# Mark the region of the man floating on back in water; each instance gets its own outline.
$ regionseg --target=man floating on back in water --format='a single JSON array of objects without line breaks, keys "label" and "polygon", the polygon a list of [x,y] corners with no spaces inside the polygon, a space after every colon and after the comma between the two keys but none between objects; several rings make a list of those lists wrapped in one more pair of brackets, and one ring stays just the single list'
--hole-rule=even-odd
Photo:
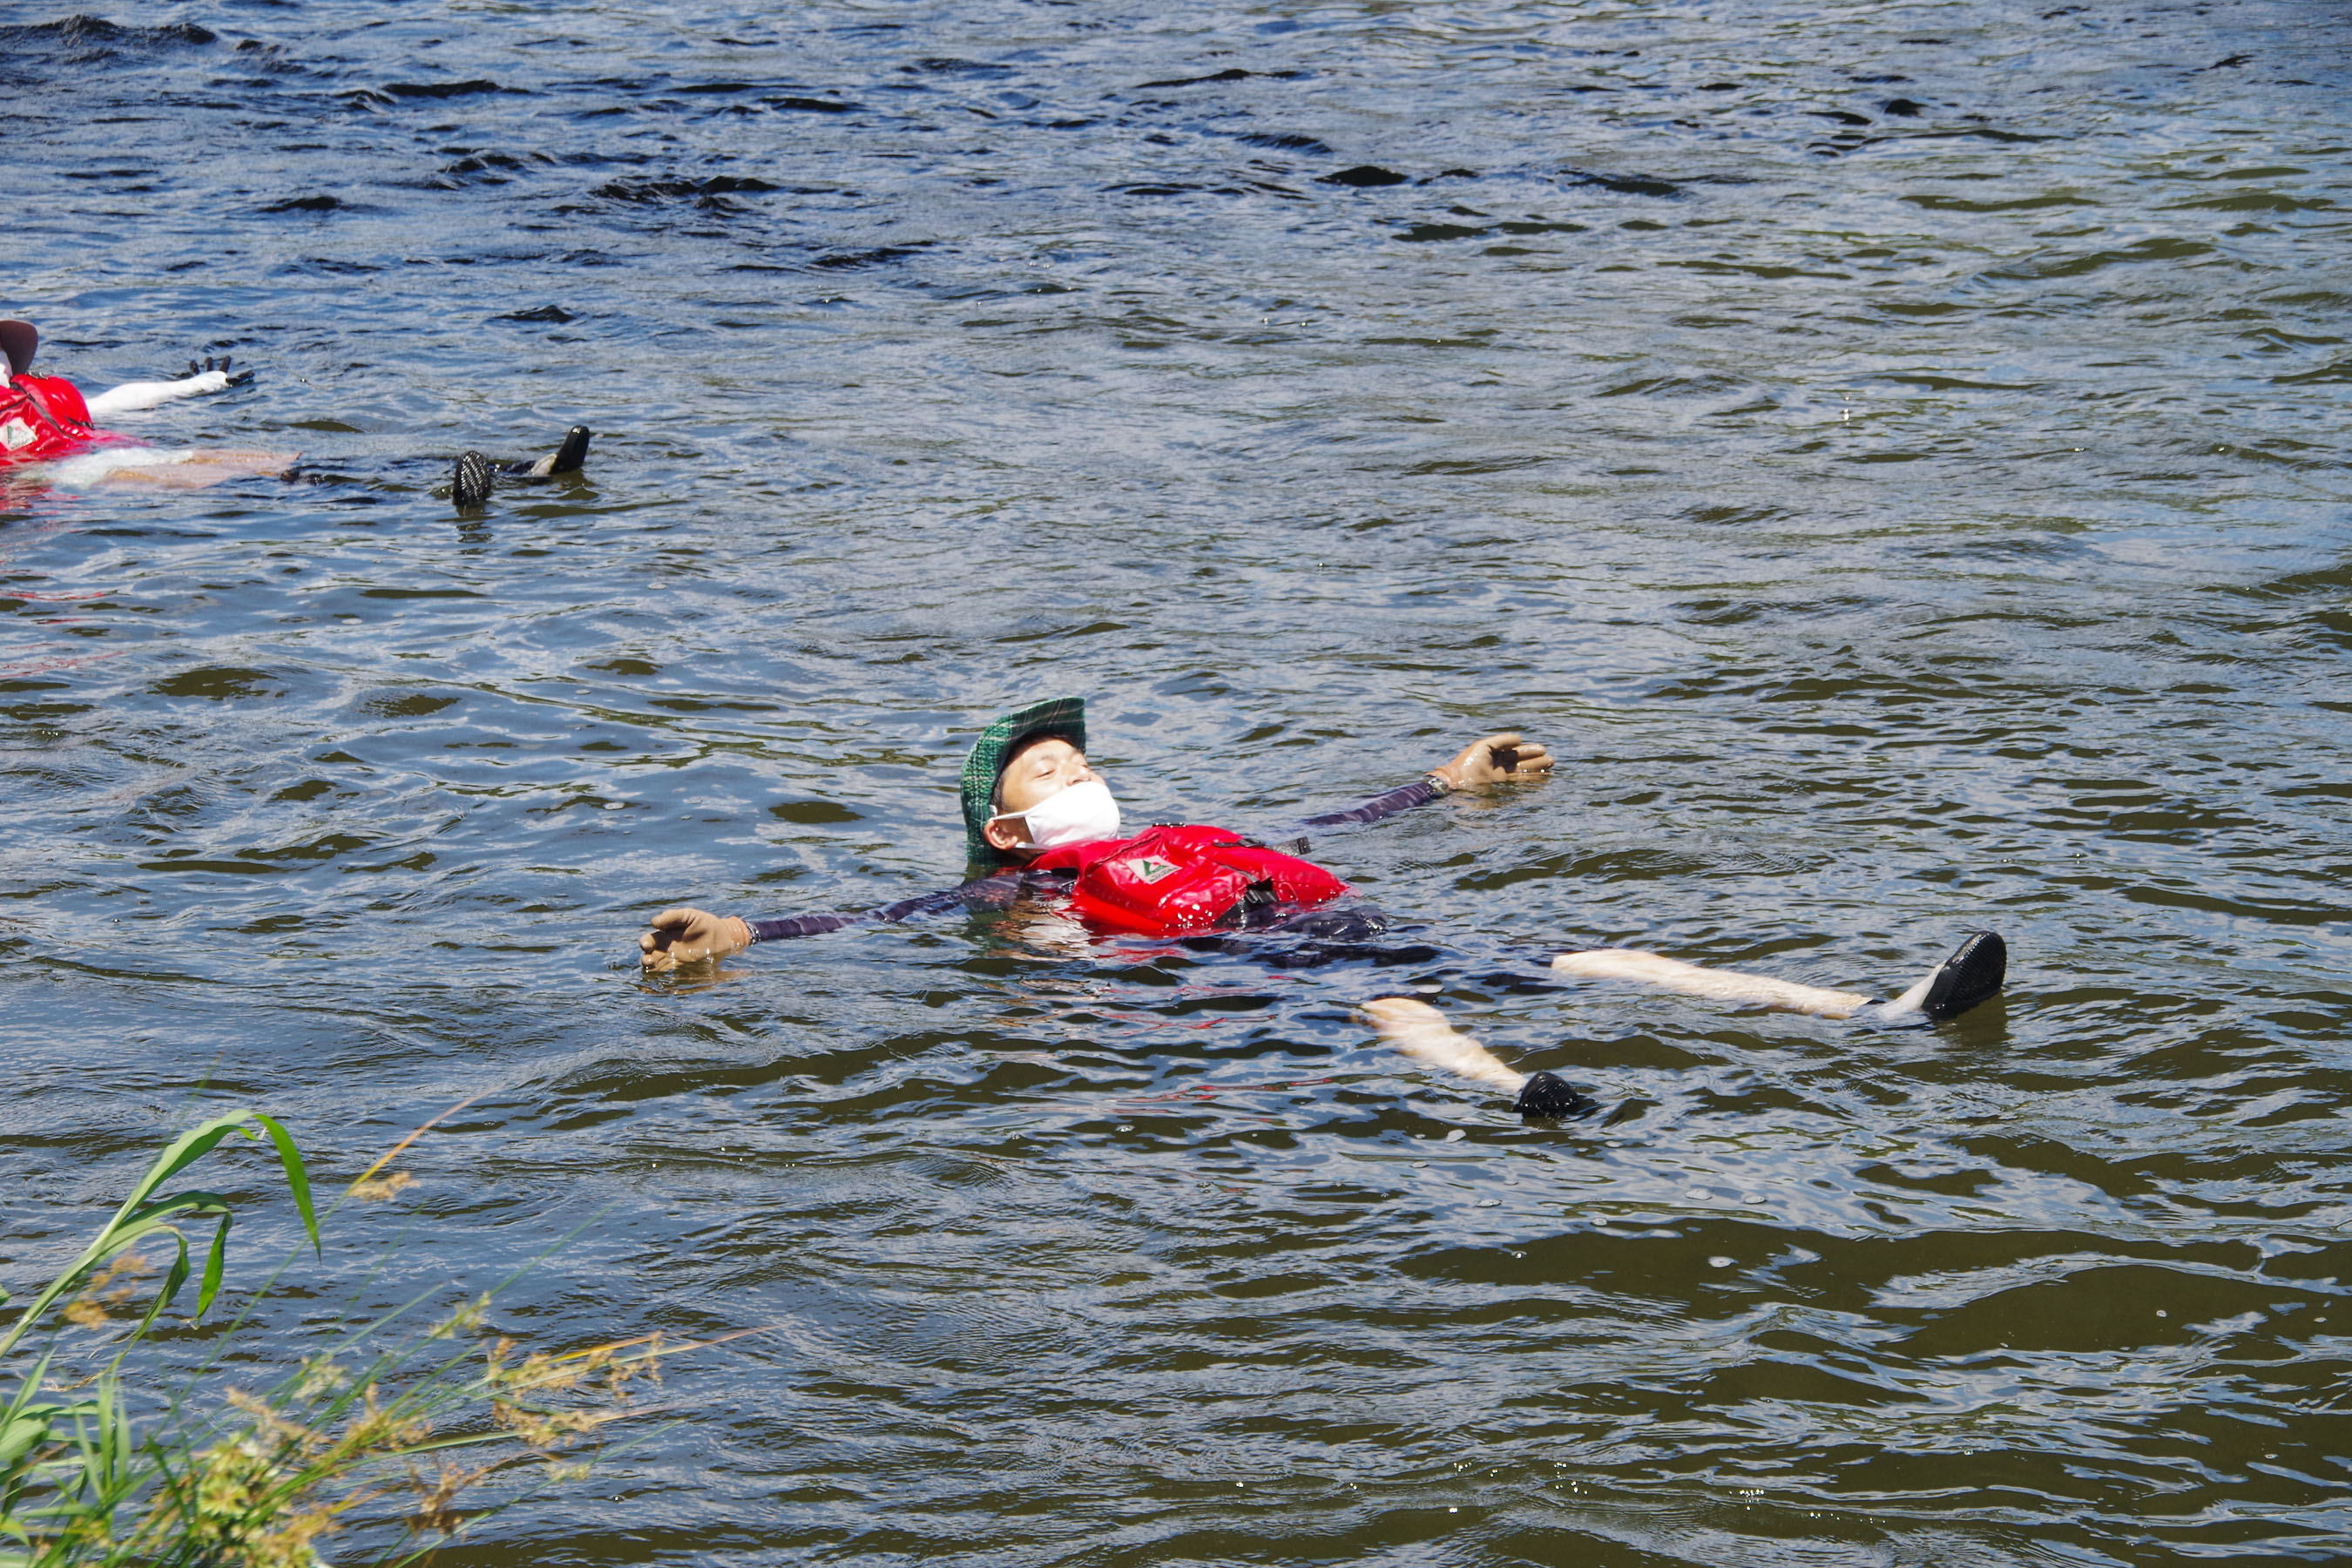
[{"label": "man floating on back in water", "polygon": [[[1343,881],[1315,864],[1219,826],[1160,825],[1124,838],[1118,802],[1087,761],[1083,700],[1061,697],[1003,714],[983,731],[962,768],[961,795],[973,878],[960,887],[862,911],[753,921],[681,907],[660,912],[639,942],[643,967],[656,972],[738,952],[752,944],[969,906],[1002,907],[1024,891],[1057,897],[1087,926],[1106,932],[1175,936],[1220,931],[1253,931],[1350,941],[1385,929],[1385,921],[1370,910],[1325,908],[1349,891]],[[1563,952],[1552,968],[1579,977],[1626,979],[1723,1001],[1838,1017],[1936,1021],[1955,1016],[1998,993],[2005,972],[2005,948],[1997,934],[1974,933],[1930,975],[1891,1002],[1687,963],[1633,950]],[[1509,731],[1480,739],[1424,776],[1348,810],[1307,818],[1276,840],[1303,852],[1308,833],[1375,821],[1456,791],[1546,778],[1555,764],[1546,747]],[[1520,1110],[1535,1115],[1563,1115],[1585,1103],[1549,1073],[1522,1078],[1452,1029],[1425,1004],[1388,999],[1366,1009],[1378,1028],[1410,1055],[1515,1091]]]},{"label": "man floating on back in water", "polygon": [[[284,478],[300,454],[237,449],[161,447],[98,426],[96,420],[151,410],[168,403],[251,384],[253,370],[233,371],[229,358],[190,363],[188,376],[172,381],[129,383],[87,399],[68,379],[31,374],[39,332],[29,321],[0,320],[0,356],[5,356],[5,375],[0,375],[0,475],[35,465],[47,465],[47,476],[68,485],[136,484],[166,489],[199,489],[237,478]],[[495,466],[478,452],[467,451],[457,460],[452,479],[452,500],[462,509],[486,505],[498,474],[535,481],[580,470],[593,434],[583,426],[574,426],[555,451],[538,458]]]}]

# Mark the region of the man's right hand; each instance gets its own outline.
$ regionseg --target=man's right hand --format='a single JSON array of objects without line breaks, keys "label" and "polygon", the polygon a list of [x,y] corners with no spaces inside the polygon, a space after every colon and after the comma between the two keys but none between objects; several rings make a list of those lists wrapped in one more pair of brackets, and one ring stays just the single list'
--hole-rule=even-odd
[{"label": "man's right hand", "polygon": [[[251,368],[231,374],[232,358],[228,356],[215,358],[207,355],[201,363],[192,358],[188,364],[187,377],[191,379],[204,378],[209,384],[194,390],[207,391],[249,384],[254,381],[256,373]],[[212,384],[211,378],[217,375],[217,384]]]},{"label": "man's right hand", "polygon": [[681,964],[702,962],[739,952],[751,944],[750,926],[739,917],[716,915],[692,908],[676,908],[664,910],[653,919],[650,930],[640,937],[641,963],[646,972],[667,972]]},{"label": "man's right hand", "polygon": [[1489,735],[1471,743],[1454,758],[1432,771],[1432,776],[1444,779],[1448,787],[1457,790],[1474,788],[1508,780],[1538,780],[1549,774],[1556,763],[1544,743],[1526,740],[1519,732],[1508,731]]}]

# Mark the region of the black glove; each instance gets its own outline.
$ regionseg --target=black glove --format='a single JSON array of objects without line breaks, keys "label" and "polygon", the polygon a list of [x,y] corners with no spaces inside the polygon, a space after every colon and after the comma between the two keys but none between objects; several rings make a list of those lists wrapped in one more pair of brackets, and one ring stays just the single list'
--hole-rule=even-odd
[{"label": "black glove", "polygon": [[[208,355],[200,363],[193,358],[189,363],[187,375],[194,376],[215,370],[225,373],[230,372],[232,362],[231,356],[222,356],[217,359]],[[250,369],[228,374],[226,385],[232,387],[247,384],[253,382],[256,373]]]}]

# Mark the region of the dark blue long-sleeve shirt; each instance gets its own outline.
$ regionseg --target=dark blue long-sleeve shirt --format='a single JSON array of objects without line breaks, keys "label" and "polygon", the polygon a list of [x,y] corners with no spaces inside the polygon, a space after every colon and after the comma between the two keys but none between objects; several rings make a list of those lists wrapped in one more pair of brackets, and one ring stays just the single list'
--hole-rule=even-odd
[{"label": "dark blue long-sleeve shirt", "polygon": [[[914,896],[872,910],[850,912],[824,912],[746,921],[754,942],[805,937],[862,924],[900,921],[964,907],[1003,908],[1028,889],[1066,888],[1074,874],[1013,868],[948,889]],[[1307,817],[1271,841],[1289,852],[1305,853],[1310,835],[1333,829],[1370,824],[1418,805],[1446,793],[1433,778],[1426,778],[1386,792],[1344,810]]]}]

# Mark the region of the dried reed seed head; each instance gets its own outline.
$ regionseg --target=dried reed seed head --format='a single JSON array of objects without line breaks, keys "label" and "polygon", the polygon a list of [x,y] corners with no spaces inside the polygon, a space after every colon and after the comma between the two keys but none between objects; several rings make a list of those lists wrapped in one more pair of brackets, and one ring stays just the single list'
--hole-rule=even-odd
[{"label": "dried reed seed head", "polygon": [[348,1189],[351,1194],[365,1201],[384,1201],[396,1195],[415,1181],[413,1172],[400,1171],[383,1177],[354,1182]]}]

